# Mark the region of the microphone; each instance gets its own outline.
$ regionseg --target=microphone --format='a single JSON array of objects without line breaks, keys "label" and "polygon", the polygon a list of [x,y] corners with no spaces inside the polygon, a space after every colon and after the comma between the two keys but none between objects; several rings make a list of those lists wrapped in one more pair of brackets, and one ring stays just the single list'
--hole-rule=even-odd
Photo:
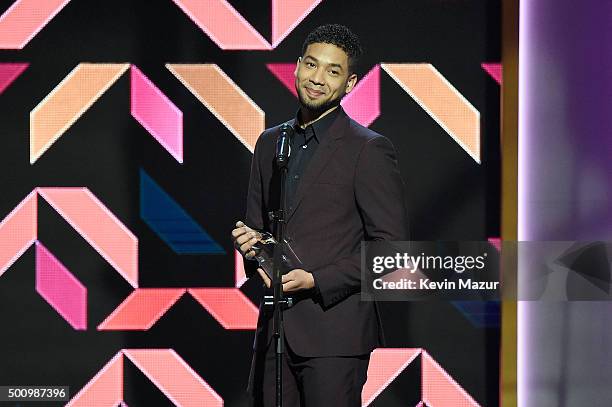
[{"label": "microphone", "polygon": [[279,168],[283,168],[287,166],[290,156],[291,151],[290,144],[291,138],[294,133],[294,128],[287,123],[284,123],[280,128],[280,133],[279,137],[277,141],[276,149],[276,153],[275,157],[276,163]]}]

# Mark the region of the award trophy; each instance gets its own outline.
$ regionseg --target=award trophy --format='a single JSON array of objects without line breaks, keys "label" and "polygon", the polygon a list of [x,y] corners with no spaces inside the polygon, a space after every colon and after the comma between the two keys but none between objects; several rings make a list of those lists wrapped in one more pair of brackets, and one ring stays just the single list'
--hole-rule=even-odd
[{"label": "award trophy", "polygon": [[[268,277],[272,280],[273,272],[274,248],[278,243],[272,234],[267,232],[259,232],[258,240],[256,244],[252,247],[255,251],[255,258],[258,262],[260,268],[264,270]],[[282,275],[294,269],[302,267],[300,260],[293,250],[290,244],[285,239],[282,246],[280,269]]]}]

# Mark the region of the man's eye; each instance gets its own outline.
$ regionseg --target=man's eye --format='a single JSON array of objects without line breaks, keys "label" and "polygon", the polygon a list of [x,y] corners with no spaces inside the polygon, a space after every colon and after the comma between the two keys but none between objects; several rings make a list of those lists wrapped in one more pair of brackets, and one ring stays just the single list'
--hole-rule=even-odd
[{"label": "man's eye", "polygon": [[335,76],[339,74],[339,72],[337,71],[332,70],[331,72],[330,70],[330,74],[334,75]]},{"label": "man's eye", "polygon": [[311,62],[306,62],[306,65],[309,67],[315,67],[315,64]]}]

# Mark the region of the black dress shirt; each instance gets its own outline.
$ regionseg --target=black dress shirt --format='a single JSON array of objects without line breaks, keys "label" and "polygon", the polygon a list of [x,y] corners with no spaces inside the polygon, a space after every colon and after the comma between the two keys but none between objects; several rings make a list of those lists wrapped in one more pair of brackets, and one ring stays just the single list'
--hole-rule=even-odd
[{"label": "black dress shirt", "polygon": [[288,170],[286,186],[286,208],[287,212],[292,210],[293,201],[300,181],[310,161],[314,155],[321,141],[324,138],[329,136],[327,133],[340,111],[339,107],[334,110],[322,118],[309,125],[303,130],[299,125],[299,112],[298,110],[295,128],[295,133],[291,141],[291,152],[288,166]]},{"label": "black dress shirt", "polygon": [[[293,201],[297,191],[299,183],[308,165],[315,153],[322,139],[330,136],[327,132],[340,112],[339,107],[303,129],[296,123],[299,123],[299,110],[296,117],[295,133],[291,140],[291,150],[286,183],[286,214],[292,210]],[[320,292],[315,278],[314,286],[312,292],[313,297],[319,298]]]}]

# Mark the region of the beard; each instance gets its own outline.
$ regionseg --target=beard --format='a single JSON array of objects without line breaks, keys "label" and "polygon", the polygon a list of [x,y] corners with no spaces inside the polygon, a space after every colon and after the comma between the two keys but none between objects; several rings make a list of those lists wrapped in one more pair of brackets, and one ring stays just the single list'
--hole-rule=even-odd
[{"label": "beard", "polygon": [[333,107],[337,107],[341,103],[344,93],[338,97],[334,99],[329,100],[322,102],[311,101],[304,97],[300,89],[296,87],[299,102],[301,106],[305,108],[316,116],[321,114]]}]

